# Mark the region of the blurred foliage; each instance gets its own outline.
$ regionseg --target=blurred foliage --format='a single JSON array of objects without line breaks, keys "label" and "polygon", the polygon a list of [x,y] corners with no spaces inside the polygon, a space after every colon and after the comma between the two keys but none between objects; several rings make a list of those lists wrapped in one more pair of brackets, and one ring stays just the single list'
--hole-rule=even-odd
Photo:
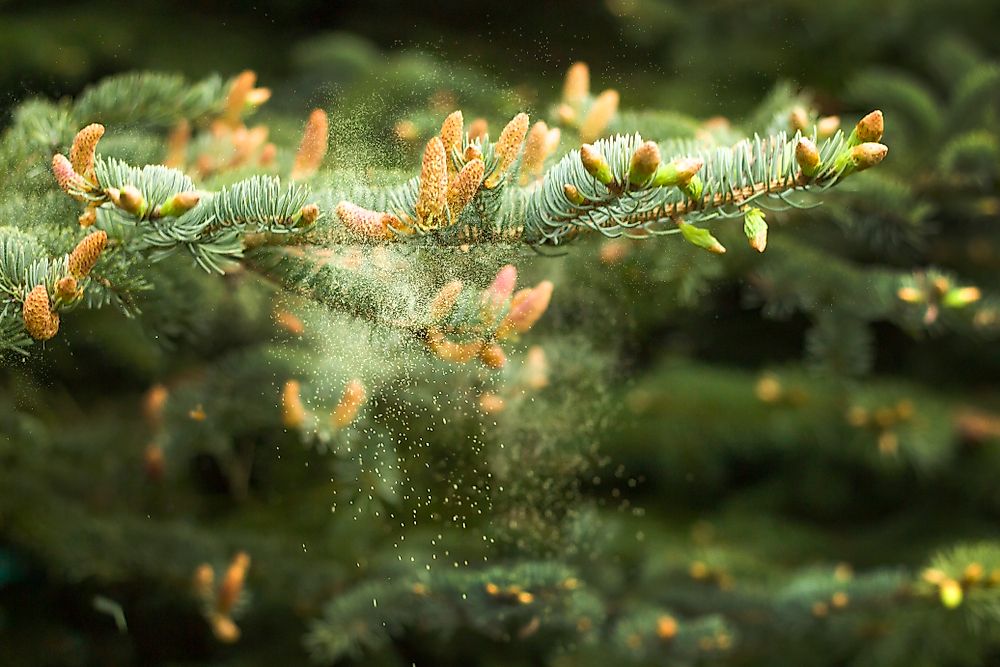
[{"label": "blurred foliage", "polygon": [[[884,109],[890,155],[883,166],[824,196],[823,208],[768,213],[771,239],[763,256],[747,248],[738,224],[718,231],[729,252],[719,259],[678,240],[583,239],[556,258],[514,254],[523,279],[556,283],[552,306],[537,328],[515,343],[503,372],[443,363],[394,334],[325,309],[248,271],[210,277],[179,256],[134,270],[150,283],[134,286],[140,317],[126,318],[115,308],[67,313],[59,336],[27,360],[4,356],[0,388],[0,663],[13,665],[342,664],[982,665],[1000,660],[1000,560],[996,527],[1000,512],[1000,347],[1000,235],[1000,77],[997,3],[962,0],[744,3],[623,0],[562,6],[533,3],[403,5],[378,0],[361,3],[263,2],[239,11],[224,3],[0,3],[0,104],[10,112],[4,165],[16,165],[0,188],[0,224],[32,230],[53,251],[73,245],[73,206],[52,189],[46,161],[84,122],[64,106],[23,100],[74,95],[105,75],[140,68],[181,72],[193,80],[253,67],[275,94],[260,115],[286,169],[310,106],[329,111],[333,141],[320,180],[399,182],[417,166],[422,143],[454,107],[497,126],[519,110],[548,115],[571,61],[589,61],[596,90],[618,88],[623,108],[610,127],[667,140],[737,136],[788,124],[788,104],[822,115]],[[190,580],[202,563],[221,577],[241,550],[251,555],[246,590],[234,612],[242,637],[232,645],[218,641]],[[298,377],[306,409],[325,414],[359,372],[369,393],[355,424],[328,437],[282,428],[281,385]],[[110,154],[139,163],[160,161],[174,121],[216,112],[168,105],[101,145]],[[482,289],[511,253],[486,250],[441,261]],[[169,387],[161,421],[143,416],[143,402],[157,382]],[[44,118],[56,135],[33,133],[28,118]],[[969,304],[954,296],[969,286],[980,292]],[[501,411],[484,408],[485,394],[504,401]],[[209,176],[217,187],[243,173]]]}]

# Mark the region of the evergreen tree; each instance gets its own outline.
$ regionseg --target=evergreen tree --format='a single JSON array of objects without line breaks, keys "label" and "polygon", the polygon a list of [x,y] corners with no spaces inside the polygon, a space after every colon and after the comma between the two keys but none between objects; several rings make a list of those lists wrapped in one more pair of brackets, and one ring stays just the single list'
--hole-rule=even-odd
[{"label": "evergreen tree", "polygon": [[782,84],[737,120],[632,106],[616,89],[592,90],[587,65],[571,65],[558,98],[529,102],[477,70],[449,80],[449,63],[403,53],[388,59],[341,35],[301,46],[299,82],[337,78],[343,95],[309,113],[297,98],[260,87],[253,72],[195,80],[154,72],[111,76],[70,99],[21,102],[0,139],[0,455],[1,610],[5,664],[273,664],[279,660],[366,664],[989,664],[1000,651],[1000,540],[996,538],[998,453],[996,264],[998,65],[949,37],[932,43],[929,71],[871,69],[844,81],[841,116],[825,115],[810,94]]}]

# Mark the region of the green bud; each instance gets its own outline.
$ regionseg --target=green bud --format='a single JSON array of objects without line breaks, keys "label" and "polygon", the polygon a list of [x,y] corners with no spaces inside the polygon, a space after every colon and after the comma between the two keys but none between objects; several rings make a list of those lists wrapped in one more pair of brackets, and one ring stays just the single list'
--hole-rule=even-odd
[{"label": "green bud", "polygon": [[602,154],[591,144],[583,144],[580,149],[580,155],[582,164],[589,174],[597,180],[606,186],[612,183],[614,179],[609,164]]},{"label": "green bud", "polygon": [[174,195],[158,208],[158,213],[159,217],[178,217],[195,207],[200,201],[201,194],[196,191],[179,192]]},{"label": "green bud", "polygon": [[848,144],[852,146],[864,143],[879,142],[883,136],[884,128],[884,117],[879,109],[868,114],[859,121],[852,132],[848,140]]},{"label": "green bud", "polygon": [[962,604],[964,595],[961,585],[956,581],[952,579],[947,579],[939,585],[939,595],[942,605],[949,609],[954,609],[958,607]]},{"label": "green bud", "polygon": [[968,287],[954,288],[948,290],[942,298],[942,303],[945,307],[952,308],[962,308],[981,299],[981,290],[973,286]]},{"label": "green bud", "polygon": [[140,191],[134,185],[125,185],[118,193],[118,201],[116,202],[120,208],[138,218],[142,218],[148,209],[148,205]]},{"label": "green bud", "polygon": [[820,154],[814,142],[810,138],[801,137],[796,146],[795,153],[796,159],[803,174],[808,177],[813,177],[818,173],[820,165]]},{"label": "green bud", "polygon": [[576,187],[572,184],[566,183],[563,187],[564,194],[571,203],[577,206],[582,206],[586,200]]},{"label": "green bud", "polygon": [[661,164],[654,175],[650,187],[673,186],[684,187],[690,182],[704,165],[704,161],[700,158],[694,157],[677,158],[666,164]]},{"label": "green bud", "polygon": [[765,213],[760,209],[755,207],[747,210],[744,216],[744,232],[749,241],[751,247],[760,252],[764,252],[767,242],[768,225],[765,220]]},{"label": "green bud", "polygon": [[637,148],[631,159],[629,173],[629,183],[634,186],[640,187],[649,182],[659,167],[661,162],[661,156],[657,143],[650,141],[646,141]]},{"label": "green bud", "polygon": [[716,254],[722,254],[726,252],[725,247],[706,229],[697,227],[689,223],[681,221],[678,225],[685,240],[694,245]]},{"label": "green bud", "polygon": [[858,171],[862,171],[878,164],[885,158],[888,150],[887,146],[879,143],[870,142],[866,142],[853,147],[850,152],[850,158],[854,168]]},{"label": "green bud", "polygon": [[793,131],[805,131],[810,124],[809,115],[806,109],[801,106],[795,106],[789,114],[789,123]]},{"label": "green bud", "polygon": [[685,194],[692,200],[701,200],[703,193],[703,183],[700,177],[695,173],[682,188]]}]

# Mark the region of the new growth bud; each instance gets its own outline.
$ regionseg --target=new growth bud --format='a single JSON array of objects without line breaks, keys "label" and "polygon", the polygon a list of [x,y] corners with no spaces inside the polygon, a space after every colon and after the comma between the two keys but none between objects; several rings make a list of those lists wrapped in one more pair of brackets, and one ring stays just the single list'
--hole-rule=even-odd
[{"label": "new growth bud", "polygon": [[981,290],[977,287],[973,286],[949,289],[942,298],[942,303],[945,307],[952,308],[962,308],[980,300],[982,296]]},{"label": "new growth bud", "polygon": [[681,187],[682,189],[689,199],[697,201],[701,199],[703,192],[703,183],[700,177],[696,174],[691,177],[691,178],[687,184]]},{"label": "new growth bud", "polygon": [[650,186],[654,187],[671,186],[686,188],[691,182],[704,165],[704,160],[699,157],[685,157],[675,159],[668,163],[660,165],[653,177]]},{"label": "new growth bud", "polygon": [[464,152],[463,158],[467,163],[473,160],[478,159],[482,159],[482,150],[479,145],[473,144],[469,144],[466,148]]},{"label": "new growth bud", "polygon": [[142,218],[147,211],[148,206],[141,192],[134,185],[125,185],[112,196],[109,188],[109,196],[111,196],[113,203],[124,211],[138,218]]},{"label": "new growth bud", "polygon": [[484,140],[488,132],[488,122],[483,118],[475,118],[470,124],[468,131],[468,137],[469,141]]},{"label": "new growth bud", "polygon": [[765,218],[764,212],[758,208],[754,207],[747,210],[744,215],[744,231],[751,247],[760,252],[764,252],[767,242],[768,227]]},{"label": "new growth bud", "polygon": [[949,578],[941,582],[939,586],[939,597],[943,606],[949,609],[954,609],[958,607],[962,604],[964,596],[962,587],[956,580]]},{"label": "new growth bud", "polygon": [[651,179],[660,167],[661,157],[658,145],[652,141],[646,141],[638,147],[633,154],[630,162],[629,177],[629,183],[636,187],[642,187]]},{"label": "new growth bud", "polygon": [[853,147],[850,151],[850,159],[856,171],[862,171],[878,164],[884,159],[888,151],[888,147],[880,143],[868,142]]},{"label": "new growth bud", "polygon": [[96,222],[97,213],[96,208],[92,206],[88,206],[78,217],[78,223],[81,228],[87,228],[93,226]]},{"label": "new growth bud", "polygon": [[197,206],[201,198],[201,193],[197,191],[188,191],[178,192],[157,208],[157,217],[178,217]]},{"label": "new growth bud", "polygon": [[819,170],[820,164],[820,154],[814,142],[810,138],[801,137],[797,143],[795,153],[796,159],[803,174],[808,177],[814,177]]},{"label": "new growth bud", "polygon": [[884,128],[884,118],[881,110],[875,110],[862,118],[857,124],[849,140],[850,145],[862,143],[879,142],[883,136]]},{"label": "new growth bud", "polygon": [[789,123],[793,131],[805,131],[809,125],[809,115],[806,109],[801,106],[795,106],[789,114]]},{"label": "new growth bud", "polygon": [[817,135],[821,138],[829,137],[836,133],[840,126],[841,121],[839,116],[827,116],[819,119],[816,127]]},{"label": "new growth bud", "polygon": [[302,206],[297,214],[297,218],[294,222],[303,226],[308,226],[314,224],[318,219],[320,215],[320,211],[319,206],[315,203],[311,203]]},{"label": "new growth bud", "polygon": [[459,343],[447,340],[441,332],[432,328],[427,333],[427,344],[431,351],[443,361],[462,364],[466,363],[478,354],[483,345],[482,341],[474,341]]},{"label": "new growth bud", "polygon": [[685,240],[694,245],[716,254],[722,254],[726,252],[725,247],[706,229],[697,227],[689,223],[679,221],[678,225]]},{"label": "new growth bud", "polygon": [[498,272],[490,286],[483,293],[483,320],[488,323],[492,322],[499,312],[511,297],[517,280],[517,269],[509,264],[502,267]]},{"label": "new growth bud", "polygon": [[586,200],[574,185],[567,183],[563,187],[564,194],[569,201],[576,206],[582,206]]},{"label": "new growth bud", "polygon": [[218,612],[225,615],[229,615],[242,592],[244,585],[247,571],[250,564],[250,557],[244,552],[238,552],[234,557],[221,582],[217,594],[216,607]]},{"label": "new growth bud", "polygon": [[586,143],[580,147],[580,156],[582,164],[586,171],[593,177],[601,183],[607,186],[611,184],[614,180],[611,171],[610,165],[601,153],[592,144]]},{"label": "new growth bud", "polygon": [[245,108],[248,96],[254,88],[256,81],[256,73],[251,70],[245,70],[235,77],[231,85],[227,96],[226,105],[222,118],[223,122],[232,127],[240,126],[240,120]]}]

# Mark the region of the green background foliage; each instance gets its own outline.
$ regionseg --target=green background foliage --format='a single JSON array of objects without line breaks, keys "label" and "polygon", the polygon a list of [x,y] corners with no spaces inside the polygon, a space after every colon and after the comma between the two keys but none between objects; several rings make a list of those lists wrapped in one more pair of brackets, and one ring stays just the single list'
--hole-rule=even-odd
[{"label": "green background foliage", "polygon": [[[673,236],[631,242],[588,236],[557,250],[406,248],[388,271],[369,250],[359,271],[281,272],[265,249],[222,277],[200,270],[184,253],[98,265],[118,290],[88,286],[87,305],[64,313],[58,337],[0,359],[0,659],[3,665],[470,665],[985,665],[1000,661],[1000,347],[1000,234],[1000,71],[996,3],[966,0],[743,3],[612,0],[603,3],[353,3],[263,2],[240,10],[223,3],[0,3],[0,231],[59,257],[79,240],[78,206],[54,187],[47,162],[84,124],[98,119],[109,127],[100,151],[137,165],[162,161],[166,134],[180,117],[197,122],[218,110],[228,78],[251,67],[274,96],[251,122],[267,124],[285,175],[310,108],[330,114],[331,150],[311,186],[338,194],[414,176],[423,144],[453,107],[489,120],[492,134],[518,110],[549,120],[571,62],[590,63],[593,90],[619,89],[622,109],[610,128],[662,141],[695,138],[712,116],[726,116],[733,137],[786,129],[791,106],[842,116],[845,130],[872,107],[886,112],[887,162],[807,201],[821,208],[767,212],[771,238],[763,255],[748,248],[738,220],[711,226],[729,252],[716,257]],[[503,371],[442,362],[386,320],[428,302],[434,285],[456,276],[482,290],[506,261],[519,267],[518,286],[553,281],[553,302],[538,326],[509,345]],[[212,564],[218,578],[241,549],[253,559],[235,616],[242,636],[233,644],[217,641],[190,581],[200,563]],[[307,409],[325,415],[352,377],[362,378],[368,397],[355,424],[336,433],[283,428],[280,395],[286,379],[299,379]],[[188,92],[137,102],[139,87],[91,88],[106,76],[135,70],[177,72],[187,78],[154,81],[147,90]],[[170,388],[161,422],[143,418],[143,396],[157,382]],[[982,290],[975,304],[950,306],[933,281]],[[545,352],[548,385],[531,387],[532,346]],[[372,298],[382,322],[361,322],[349,306]],[[286,309],[303,321],[302,335],[275,326],[275,313]],[[164,453],[164,473],[152,474],[144,453],[152,442]],[[251,174],[239,170],[205,179],[215,189]],[[480,408],[484,391],[506,399],[501,413]],[[943,594],[941,577],[961,587],[960,604]],[[396,136],[402,120],[413,122],[419,141]],[[562,153],[579,144],[572,129],[563,128]],[[917,289],[924,301],[901,300],[901,288]],[[0,328],[0,343],[22,334]]]}]

